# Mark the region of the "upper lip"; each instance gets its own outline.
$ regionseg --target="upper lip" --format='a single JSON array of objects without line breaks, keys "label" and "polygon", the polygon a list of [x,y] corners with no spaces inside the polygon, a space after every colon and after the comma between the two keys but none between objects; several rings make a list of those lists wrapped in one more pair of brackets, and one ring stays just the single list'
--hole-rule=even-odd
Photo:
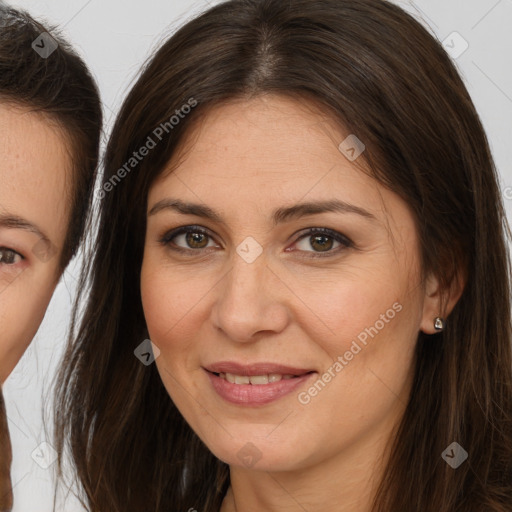
[{"label": "upper lip", "polygon": [[243,364],[235,362],[226,361],[222,361],[204,367],[206,370],[212,373],[228,373],[241,376],[254,376],[271,374],[292,375],[298,376],[312,372],[315,370],[294,367],[266,362],[247,364]]}]

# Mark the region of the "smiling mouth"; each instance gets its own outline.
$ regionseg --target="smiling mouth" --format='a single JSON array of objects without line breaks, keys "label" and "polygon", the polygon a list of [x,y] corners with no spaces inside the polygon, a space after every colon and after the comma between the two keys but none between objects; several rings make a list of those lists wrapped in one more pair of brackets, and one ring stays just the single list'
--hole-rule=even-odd
[{"label": "smiling mouth", "polygon": [[271,403],[292,393],[299,387],[306,384],[317,372],[313,370],[302,369],[270,363],[263,363],[246,365],[230,362],[222,362],[203,368],[209,380],[214,391],[225,401],[241,406],[261,406]]}]

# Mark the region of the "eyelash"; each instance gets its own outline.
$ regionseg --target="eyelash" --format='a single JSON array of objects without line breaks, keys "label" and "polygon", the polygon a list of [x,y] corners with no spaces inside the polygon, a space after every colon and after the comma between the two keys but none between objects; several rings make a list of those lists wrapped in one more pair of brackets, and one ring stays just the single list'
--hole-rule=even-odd
[{"label": "eyelash", "polygon": [[[320,258],[332,256],[339,254],[343,250],[354,246],[353,242],[348,238],[342,234],[328,228],[309,228],[298,237],[294,243],[295,244],[303,239],[317,235],[322,235],[327,236],[342,244],[337,248],[323,252],[324,251],[299,251],[301,252],[312,253],[305,257],[313,258]],[[184,226],[167,232],[159,241],[162,245],[174,251],[186,254],[197,253],[203,249],[198,249],[186,248],[174,245],[171,243],[173,239],[182,234],[193,233],[201,234],[213,239],[213,236],[205,229],[200,226]]]},{"label": "eyelash", "polygon": [[20,261],[18,261],[17,261],[13,263],[5,263],[2,261],[2,257],[1,257],[3,253],[13,253],[15,258],[19,255],[20,260],[21,261],[25,259],[21,254],[14,250],[7,247],[1,247],[0,245],[0,265],[6,265],[10,266],[14,265]]}]

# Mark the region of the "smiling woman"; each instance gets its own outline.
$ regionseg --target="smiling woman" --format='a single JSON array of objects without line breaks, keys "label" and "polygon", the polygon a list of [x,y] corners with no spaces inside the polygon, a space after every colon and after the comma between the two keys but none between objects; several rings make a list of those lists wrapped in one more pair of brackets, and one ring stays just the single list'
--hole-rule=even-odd
[{"label": "smiling woman", "polygon": [[123,104],[106,152],[104,184],[113,176],[178,107],[192,97],[198,102],[103,200],[98,235],[91,260],[89,301],[61,370],[57,428],[59,451],[70,445],[88,511],[191,510],[233,512],[292,510],[363,512],[506,512],[512,501],[512,373],[508,260],[504,218],[493,162],[483,129],[467,92],[448,55],[420,24],[393,4],[378,0],[233,0],[214,7],[179,30],[153,57]]},{"label": "smiling woman", "polygon": [[[24,13],[0,6],[0,301],[1,330],[0,335],[0,386],[5,381],[23,354],[38,329],[62,272],[77,249],[84,229],[98,155],[99,136],[101,128],[101,111],[96,87],[84,64],[60,38],[53,39],[44,27]],[[0,393],[0,511],[10,510],[12,502],[9,474],[11,451],[3,398]],[[33,44],[41,44],[41,33],[59,44],[51,54],[42,56]]]}]

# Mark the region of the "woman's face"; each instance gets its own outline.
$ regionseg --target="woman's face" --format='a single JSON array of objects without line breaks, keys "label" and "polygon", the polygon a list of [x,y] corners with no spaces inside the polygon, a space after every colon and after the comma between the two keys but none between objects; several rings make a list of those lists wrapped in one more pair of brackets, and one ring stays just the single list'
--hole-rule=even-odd
[{"label": "woman's face", "polygon": [[215,108],[187,135],[185,151],[169,164],[180,162],[176,170],[157,179],[148,196],[148,221],[141,279],[143,307],[151,339],[161,352],[155,362],[166,389],[188,423],[217,457],[232,465],[277,470],[301,469],[356,450],[379,450],[403,412],[410,389],[414,348],[419,330],[431,333],[437,305],[433,292],[434,278],[421,283],[418,239],[412,215],[404,201],[354,166],[351,138],[343,144],[347,157],[337,147],[349,136],[311,105],[274,95],[243,102],[234,102]]},{"label": "woman's face", "polygon": [[4,382],[15,366],[37,331],[59,278],[59,258],[67,227],[68,208],[63,198],[68,196],[66,185],[66,176],[71,170],[71,161],[66,152],[65,139],[61,132],[40,114],[32,113],[23,108],[0,103],[0,326],[0,384]]}]

